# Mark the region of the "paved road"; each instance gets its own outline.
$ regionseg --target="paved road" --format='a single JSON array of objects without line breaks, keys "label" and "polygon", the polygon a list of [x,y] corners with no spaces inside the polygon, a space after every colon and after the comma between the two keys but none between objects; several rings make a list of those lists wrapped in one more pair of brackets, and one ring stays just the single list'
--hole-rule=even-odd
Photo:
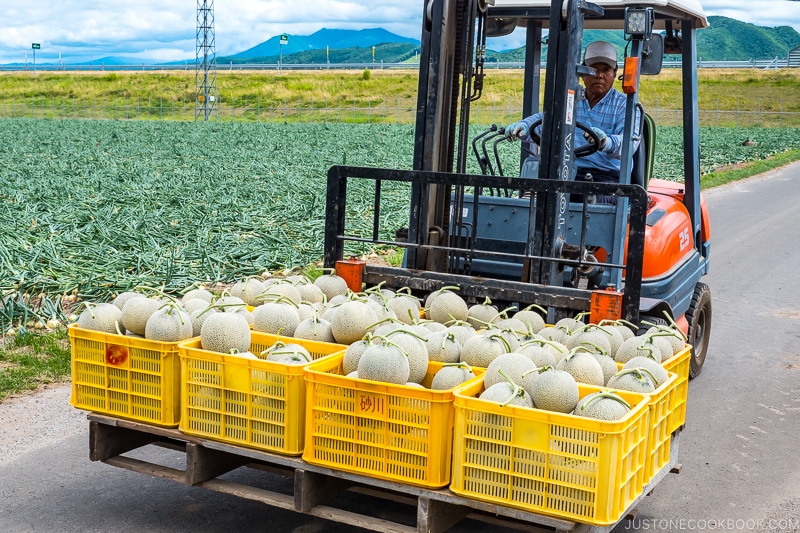
[{"label": "paved road", "polygon": [[[795,278],[800,259],[797,243],[800,232],[800,163],[790,167],[706,193],[712,224],[712,272],[708,279],[714,295],[713,326],[709,356],[702,374],[691,383],[686,426],[680,454],[684,472],[667,477],[640,506],[638,520],[620,525],[616,531],[747,530],[800,531],[800,461],[796,460],[800,441],[800,285]],[[88,424],[51,437],[37,449],[0,462],[0,531],[16,532],[43,531],[260,531],[300,533],[350,531],[354,529],[233,497],[184,486],[87,461]],[[291,493],[291,486],[279,478],[265,478],[263,473],[237,472],[231,475]],[[181,455],[158,450],[144,454],[158,454],[161,461],[180,463]],[[475,522],[463,524],[458,531],[500,531]],[[349,504],[379,506],[371,501],[352,499]],[[381,506],[387,518],[394,518],[395,508]]]},{"label": "paved road", "polygon": [[706,279],[713,293],[713,325],[708,357],[701,374],[690,383],[686,428],[683,434],[680,454],[683,473],[667,477],[640,507],[640,519],[616,530],[653,530],[654,518],[674,531],[688,525],[699,526],[723,520],[745,530],[767,518],[792,518],[797,529],[800,518],[800,463],[796,456],[800,447],[800,285],[798,281],[800,224],[800,163],[780,170],[705,192],[712,228],[711,273]]}]

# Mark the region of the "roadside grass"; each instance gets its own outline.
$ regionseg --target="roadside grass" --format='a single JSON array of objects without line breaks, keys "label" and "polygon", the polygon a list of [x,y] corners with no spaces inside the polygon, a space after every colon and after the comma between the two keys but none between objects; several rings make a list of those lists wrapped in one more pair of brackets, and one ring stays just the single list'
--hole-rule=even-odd
[{"label": "roadside grass", "polygon": [[796,161],[800,161],[800,150],[789,150],[764,159],[751,161],[746,163],[735,165],[731,168],[727,168],[704,175],[701,179],[701,187],[704,189],[715,187],[748,178],[783,166]]},{"label": "roadside grass", "polygon": [[60,328],[54,332],[41,334],[29,333],[6,338],[0,349],[0,402],[11,395],[33,390],[43,384],[60,382],[70,379],[70,348],[66,329]]}]

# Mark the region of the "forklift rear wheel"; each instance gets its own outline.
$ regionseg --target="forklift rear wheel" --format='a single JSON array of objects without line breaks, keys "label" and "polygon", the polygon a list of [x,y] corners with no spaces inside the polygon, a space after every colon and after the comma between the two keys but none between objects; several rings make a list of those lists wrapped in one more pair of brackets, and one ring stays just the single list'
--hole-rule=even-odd
[{"label": "forklift rear wheel", "polygon": [[690,306],[685,315],[689,325],[688,341],[692,346],[689,377],[694,378],[700,373],[706,358],[711,329],[712,310],[711,289],[704,283],[697,283]]}]

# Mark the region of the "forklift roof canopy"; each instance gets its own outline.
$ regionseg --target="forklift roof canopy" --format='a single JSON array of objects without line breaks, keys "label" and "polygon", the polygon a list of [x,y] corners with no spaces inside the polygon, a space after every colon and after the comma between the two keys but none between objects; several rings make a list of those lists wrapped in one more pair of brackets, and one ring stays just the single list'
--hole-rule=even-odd
[{"label": "forklift roof canopy", "polygon": [[[594,0],[593,2],[606,10],[606,15],[600,19],[587,18],[584,25],[585,29],[621,29],[624,16],[624,9],[628,7],[636,8],[653,7],[656,16],[655,29],[665,29],[664,20],[693,19],[695,28],[704,28],[710,26],[699,0]],[[548,15],[552,2],[543,0],[495,0],[495,5],[489,8],[490,16],[506,16],[517,17],[521,19],[530,18],[533,13],[523,14],[521,10],[544,8],[543,17],[547,28]],[[525,25],[521,20],[518,25]]]}]

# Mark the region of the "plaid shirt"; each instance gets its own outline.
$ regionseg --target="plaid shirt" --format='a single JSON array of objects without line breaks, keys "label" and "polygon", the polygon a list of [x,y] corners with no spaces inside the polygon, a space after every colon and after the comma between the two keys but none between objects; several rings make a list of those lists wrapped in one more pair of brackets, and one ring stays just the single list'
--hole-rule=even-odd
[{"label": "plaid shirt", "polygon": [[[576,108],[577,121],[582,123],[589,127],[595,127],[605,131],[607,138],[604,149],[586,157],[577,158],[575,163],[577,168],[595,169],[601,171],[608,171],[619,172],[622,149],[622,142],[626,102],[626,96],[613,87],[592,109],[589,105],[588,100],[584,97],[578,100]],[[580,129],[576,129],[574,148],[576,149],[587,144]],[[529,126],[534,122],[542,117],[542,113],[538,113],[522,120]],[[639,123],[635,121],[635,131],[634,135],[638,137]],[[634,142],[633,152],[638,147],[639,141]],[[541,136],[541,125],[535,129]],[[528,137],[522,141],[532,142],[532,138]]]}]

